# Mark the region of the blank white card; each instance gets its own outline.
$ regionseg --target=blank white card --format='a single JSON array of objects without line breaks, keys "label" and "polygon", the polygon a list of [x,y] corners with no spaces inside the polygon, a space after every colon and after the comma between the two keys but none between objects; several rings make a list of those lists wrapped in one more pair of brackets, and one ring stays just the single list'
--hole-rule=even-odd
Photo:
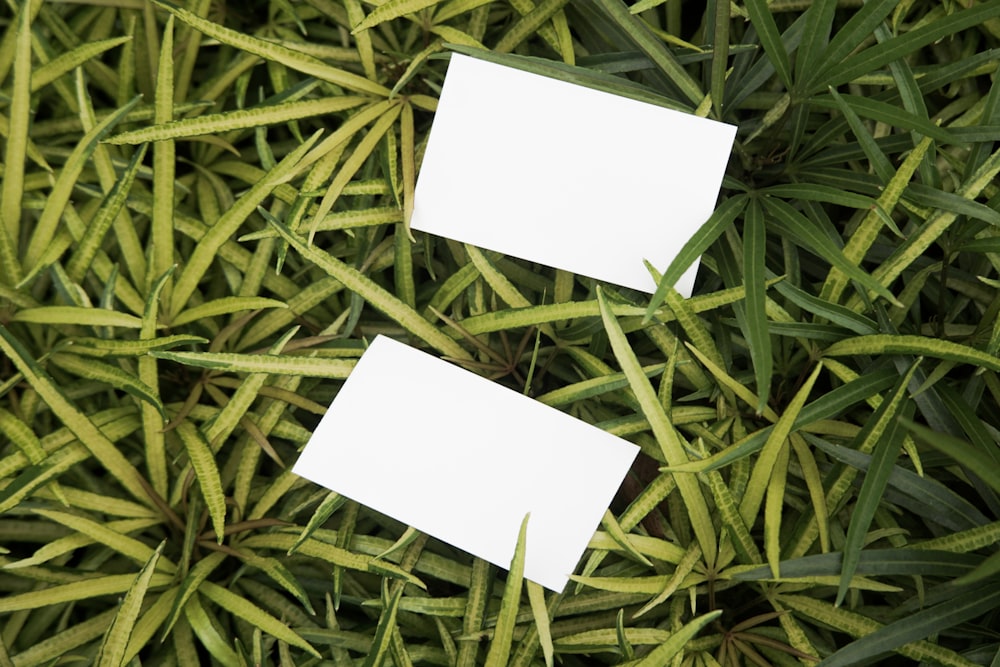
[{"label": "blank white card", "polygon": [[[416,186],[412,228],[646,292],[657,288],[642,260],[649,260],[658,271],[664,271],[679,251],[713,212],[736,130],[734,126],[458,54],[452,55]],[[692,294],[697,261],[674,286],[683,296]]]},{"label": "blank white card", "polygon": [[293,472],[501,567],[509,568],[523,517],[530,512],[526,541],[525,577],[555,591],[562,591],[639,449],[635,445],[475,374],[389,338],[380,335],[369,346],[336,397],[294,467]]}]

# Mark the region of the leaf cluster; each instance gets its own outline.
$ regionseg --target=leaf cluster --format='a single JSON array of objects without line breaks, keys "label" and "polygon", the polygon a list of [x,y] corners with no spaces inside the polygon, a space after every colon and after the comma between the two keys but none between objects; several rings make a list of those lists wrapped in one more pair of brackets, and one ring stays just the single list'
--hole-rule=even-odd
[{"label": "leaf cluster", "polygon": [[[960,666],[999,664],[1000,634],[1000,174],[999,0],[981,2],[684,0],[446,0],[74,1],[8,0],[0,15],[0,665],[40,665],[72,660],[99,664],[346,665],[842,665],[873,662],[893,653],[921,662]],[[641,294],[407,229],[417,173],[452,50],[739,126],[718,209],[657,279],[655,295]],[[638,444],[643,451],[565,591],[555,595],[523,580],[524,534],[508,574],[290,473],[290,465],[371,337],[381,333],[407,341]],[[671,285],[701,255],[696,295],[684,300]]]}]

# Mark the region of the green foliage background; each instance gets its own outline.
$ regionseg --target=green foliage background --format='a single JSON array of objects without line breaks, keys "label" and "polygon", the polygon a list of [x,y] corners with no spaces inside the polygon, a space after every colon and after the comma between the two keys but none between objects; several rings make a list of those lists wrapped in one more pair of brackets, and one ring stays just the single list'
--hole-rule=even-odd
[{"label": "green foliage background", "polygon": [[[1000,665],[1000,173],[999,0],[738,1],[504,0],[356,0],[8,1],[0,11],[0,549],[0,666],[53,664],[510,665],[842,665],[894,659],[949,665]],[[414,185],[450,49],[739,125],[739,132],[717,211],[666,273],[653,298],[406,229]],[[523,542],[508,574],[290,474],[289,467],[365,345],[378,332],[408,341],[637,443],[643,452],[566,590],[556,595],[522,580]],[[683,300],[670,285],[703,252],[697,295]]]}]

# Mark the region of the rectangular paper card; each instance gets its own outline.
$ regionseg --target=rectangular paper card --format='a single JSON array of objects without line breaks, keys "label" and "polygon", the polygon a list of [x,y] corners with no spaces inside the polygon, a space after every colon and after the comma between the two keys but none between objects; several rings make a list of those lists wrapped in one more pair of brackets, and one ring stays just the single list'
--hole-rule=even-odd
[{"label": "rectangular paper card", "polygon": [[522,520],[530,511],[526,540],[525,577],[557,592],[564,587],[636,455],[638,447],[600,429],[461,368],[386,337],[376,337],[335,398],[294,467],[293,472],[503,568],[510,566]]},{"label": "rectangular paper card", "polygon": [[[734,126],[458,54],[452,55],[416,187],[411,228],[650,293],[657,287],[642,260],[647,260],[662,273],[679,251],[713,212],[736,130]],[[674,286],[684,297],[692,294],[697,262]]]}]

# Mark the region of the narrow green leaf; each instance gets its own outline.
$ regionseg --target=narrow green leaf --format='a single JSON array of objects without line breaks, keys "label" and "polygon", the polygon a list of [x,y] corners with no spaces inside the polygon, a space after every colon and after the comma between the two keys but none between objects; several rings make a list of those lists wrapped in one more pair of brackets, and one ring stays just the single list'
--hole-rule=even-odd
[{"label": "narrow green leaf", "polygon": [[242,224],[246,219],[277,186],[283,183],[301,167],[299,163],[320,136],[318,131],[307,141],[293,150],[220,216],[201,238],[187,262],[175,285],[171,300],[169,315],[179,314],[190,298],[222,247]]},{"label": "narrow green leaf", "polygon": [[15,54],[13,68],[13,79],[9,93],[9,105],[7,111],[9,122],[3,165],[4,169],[0,194],[0,223],[4,228],[4,233],[0,240],[0,246],[6,246],[13,252],[0,254],[9,284],[15,284],[20,277],[19,243],[25,176],[25,161],[32,113],[31,106],[32,52],[31,42],[32,22],[34,15],[32,3],[21,3],[15,22]]},{"label": "narrow green leaf", "polygon": [[[980,555],[960,554],[949,551],[887,548],[861,551],[854,573],[860,576],[926,576],[955,577],[968,573],[983,560]],[[838,576],[843,570],[843,554],[839,552],[823,553],[782,561],[781,566],[782,578],[791,579],[819,576]],[[767,580],[773,578],[769,567],[757,567],[733,572],[728,576],[736,580]]]},{"label": "narrow green leaf", "polygon": [[834,65],[843,62],[862,41],[869,38],[874,31],[898,4],[897,0],[873,0],[864,4],[859,10],[854,13],[846,23],[839,28],[827,47],[817,58],[816,62],[819,66],[811,72],[806,81],[807,87],[822,78],[825,70]]},{"label": "narrow green leaf", "polygon": [[225,372],[258,373],[346,379],[356,362],[343,359],[332,359],[270,354],[249,354],[153,351],[150,356],[187,365]]},{"label": "narrow green leaf", "polygon": [[901,413],[908,386],[920,362],[919,357],[900,378],[891,394],[883,400],[873,415],[866,422],[858,436],[854,449],[873,452],[870,466],[867,471],[855,504],[843,549],[844,559],[840,585],[835,605],[840,606],[844,600],[850,580],[854,575],[860,555],[865,543],[871,522],[880,504],[900,447],[903,433],[897,429],[897,418]]},{"label": "narrow green leaf", "polygon": [[156,549],[135,578],[134,582],[129,588],[99,648],[95,662],[98,667],[119,667],[123,662],[128,644],[141,609],[144,598],[149,587],[158,561],[166,542],[164,540]]},{"label": "narrow green leaf", "polygon": [[174,335],[144,340],[110,340],[85,337],[68,339],[66,343],[67,349],[76,355],[90,357],[130,357],[141,356],[154,351],[161,351],[185,345],[195,345],[209,343],[207,339],[198,336],[184,335]]},{"label": "narrow green leaf", "polygon": [[546,667],[553,667],[554,661],[553,656],[554,652],[548,608],[545,603],[544,590],[541,585],[529,580],[526,584],[529,601],[539,638],[539,642],[543,651]]},{"label": "narrow green leaf", "polygon": [[[145,564],[153,555],[154,550],[139,540],[115,531],[102,524],[79,515],[54,510],[36,509],[35,513],[61,525],[65,526],[86,535],[97,542],[106,546],[120,553],[139,564]],[[160,570],[170,573],[176,570],[176,565],[164,558],[160,563]]]},{"label": "narrow green leaf", "polygon": [[817,364],[809,376],[794,396],[768,436],[755,463],[743,498],[740,503],[740,513],[748,527],[753,526],[757,517],[760,506],[768,487],[780,450],[787,448],[787,439],[793,428],[796,420],[800,414],[822,369],[822,364]]},{"label": "narrow green leaf", "polygon": [[142,502],[148,504],[149,500],[136,469],[125,457],[112,441],[108,439],[88,417],[77,409],[59,390],[57,386],[31,356],[20,341],[4,326],[0,324],[0,349],[11,361],[54,414],[80,441],[126,490]]},{"label": "narrow green leaf", "polygon": [[667,290],[673,287],[676,282],[688,269],[697,258],[705,252],[726,229],[730,226],[743,210],[749,199],[744,196],[736,196],[725,200],[701,227],[684,245],[664,272],[651,299],[643,323],[649,322],[652,318],[655,310],[661,306],[665,298]]},{"label": "narrow green leaf", "polygon": [[[34,609],[69,602],[75,602],[101,596],[125,593],[135,584],[136,577],[132,573],[122,575],[105,575],[70,583],[52,586],[38,590],[6,596],[0,599],[0,613]],[[171,575],[157,573],[152,575],[149,586],[154,587],[163,586],[171,581]],[[106,627],[106,623],[94,636],[98,636]]]},{"label": "narrow green leaf", "polygon": [[506,580],[498,614],[495,631],[485,661],[485,667],[503,667],[507,665],[519,610],[524,572],[527,527],[530,515],[526,515],[522,521],[514,553]]},{"label": "narrow green leaf", "polygon": [[729,68],[730,34],[731,19],[729,3],[723,1],[718,1],[714,3],[715,7],[713,46],[710,75],[710,92],[714,111],[717,118],[723,118],[724,110],[723,105],[725,94],[727,72]]},{"label": "narrow green leaf", "polygon": [[786,236],[790,240],[816,253],[833,266],[839,269],[851,279],[855,280],[867,288],[884,297],[893,305],[900,305],[892,293],[884,286],[845,257],[841,249],[836,246],[830,238],[822,234],[808,219],[785,202],[778,199],[769,198],[764,200],[764,204],[773,216],[772,220]]},{"label": "narrow green leaf", "polygon": [[306,259],[320,268],[398,323],[402,327],[444,354],[455,359],[470,359],[469,354],[453,340],[444,334],[403,302],[356,269],[309,244],[302,238],[278,224],[272,223],[281,236]]},{"label": "narrow green leaf", "polygon": [[338,96],[257,106],[215,114],[209,114],[177,120],[119,133],[107,139],[109,144],[129,145],[216,134],[242,129],[285,123],[300,119],[331,114],[355,108],[369,102],[370,98],[359,96]]},{"label": "narrow green leaf", "polygon": [[655,648],[640,661],[636,663],[636,667],[661,667],[670,663],[674,656],[680,654],[696,635],[706,626],[721,616],[723,610],[717,610],[696,618],[686,624]]},{"label": "narrow green leaf", "polygon": [[967,364],[1000,372],[1000,358],[968,346],[946,340],[914,335],[877,334],[856,337],[835,343],[822,352],[824,356],[844,356],[898,354],[909,354],[929,357]]},{"label": "narrow green leaf", "polygon": [[959,595],[948,601],[908,615],[902,619],[888,624],[841,648],[837,652],[820,662],[817,667],[845,667],[867,661],[876,656],[937,634],[966,621],[971,620],[995,609],[1000,602],[1000,585],[994,582]]},{"label": "narrow green leaf", "polygon": [[460,44],[449,43],[444,45],[450,50],[473,57],[529,72],[642,101],[659,106],[689,113],[691,108],[653,92],[643,86],[617,76],[588,68],[570,65],[551,60],[510,54],[504,54]]},{"label": "narrow green leaf", "polygon": [[841,61],[824,64],[809,81],[807,93],[814,93],[829,87],[848,82],[859,76],[873,72],[885,65],[897,60],[918,49],[959,31],[980,25],[985,21],[1000,16],[1000,0],[990,0],[971,7],[931,21],[913,30],[866,49]]},{"label": "narrow green leaf", "polygon": [[567,0],[541,0],[533,9],[519,18],[507,31],[494,46],[493,50],[498,53],[509,53],[522,42],[535,33],[544,34],[544,30],[540,30],[563,6],[567,4]]},{"label": "narrow green leaf", "polygon": [[[598,289],[598,299],[605,328],[615,355],[623,370],[660,447],[666,461],[671,465],[680,465],[689,461],[680,437],[666,415],[653,387],[643,371],[615,315],[611,310],[602,290]],[[690,516],[692,527],[706,559],[710,563],[714,562],[717,552],[716,531],[704,497],[697,478],[687,474],[675,475],[677,485]]]},{"label": "narrow green leaf", "polygon": [[217,299],[186,309],[175,317],[171,323],[174,327],[221,315],[228,314],[245,310],[256,310],[270,308],[286,308],[287,304],[281,301],[261,297],[239,296],[230,296]]},{"label": "narrow green leaf", "polygon": [[628,536],[609,509],[605,511],[601,524],[607,532],[624,551],[640,562],[649,567],[653,567],[653,564],[629,542]]},{"label": "narrow green leaf", "polygon": [[990,454],[977,448],[962,440],[950,435],[934,431],[904,418],[900,418],[900,422],[920,441],[935,448],[953,459],[973,472],[994,490],[1000,493],[1000,466]]},{"label": "narrow green leaf", "polygon": [[70,372],[79,377],[107,384],[122,390],[153,406],[161,415],[165,416],[164,409],[157,392],[130,373],[124,371],[118,367],[98,361],[92,358],[88,359],[67,353],[58,353],[50,356],[50,361],[61,368]]},{"label": "narrow green leaf", "polygon": [[[834,607],[828,603],[805,596],[795,595],[782,595],[781,603],[802,615],[855,637],[874,636],[884,626],[876,621],[857,613]],[[925,641],[918,641],[895,647],[899,653],[914,660],[927,661],[954,667],[974,667],[975,663],[948,649]],[[886,652],[866,642],[864,653],[874,656]],[[856,661],[858,653],[854,653]],[[935,608],[934,613],[940,613]],[[835,654],[828,659],[834,659]]]},{"label": "narrow green leaf", "polygon": [[786,90],[792,91],[792,80],[790,63],[787,51],[783,43],[771,10],[765,0],[746,0],[746,7],[751,23],[755,27],[761,44],[768,59],[774,68]]},{"label": "narrow green leaf", "polygon": [[161,643],[166,639],[183,612],[190,597],[196,593],[201,583],[226,559],[227,555],[221,552],[214,552],[200,559],[188,572],[181,583],[169,613],[166,618],[164,625],[164,630],[161,637]]},{"label": "narrow green leaf", "polygon": [[384,135],[391,131],[396,120],[402,112],[402,104],[395,104],[385,111],[353,149],[347,158],[339,167],[332,181],[327,187],[314,215],[313,224],[310,228],[310,243],[316,230],[315,224],[324,219],[331,210],[346,186],[362,167],[376,148]]},{"label": "narrow green leaf", "polygon": [[380,667],[385,663],[385,659],[390,649],[390,645],[394,631],[397,627],[396,620],[400,600],[404,589],[401,585],[395,588],[383,609],[369,650],[366,657],[363,667]]},{"label": "narrow green leaf", "polygon": [[[492,592],[492,566],[488,561],[474,557],[467,595],[467,599],[462,622],[462,635],[472,637],[482,629],[486,608]],[[478,664],[479,642],[475,639],[464,639],[458,638],[458,656],[456,662],[456,667],[471,667]]]},{"label": "narrow green leaf", "polygon": [[781,553],[780,532],[783,515],[783,508],[787,479],[790,446],[786,446],[779,449],[772,469],[770,478],[767,485],[764,504],[764,531],[765,553],[768,563],[774,577],[780,577],[780,557]]},{"label": "narrow green leaf", "polygon": [[50,325],[78,325],[94,327],[117,327],[137,329],[142,327],[142,321],[138,317],[117,311],[95,308],[76,306],[51,306],[23,309],[14,314],[11,321]]},{"label": "narrow green leaf", "polygon": [[219,544],[223,542],[226,511],[226,503],[220,475],[213,452],[201,433],[189,421],[181,421],[175,429],[183,444],[201,488],[203,498],[208,509],[213,530]]},{"label": "narrow green leaf", "polygon": [[273,581],[299,601],[312,616],[316,614],[306,591],[290,570],[278,559],[256,555],[250,555],[245,560],[246,564],[261,570],[270,577]]},{"label": "narrow green leaf", "polygon": [[[903,494],[910,501],[901,500],[897,501],[900,505],[904,505],[928,519],[955,531],[961,531],[987,524],[988,520],[985,515],[967,500],[945,485],[929,477],[922,476],[915,472],[896,465],[889,474],[888,484]],[[860,470],[866,471],[871,463],[871,455],[847,447],[834,444],[806,433],[805,438],[818,449],[822,450],[835,459]]]},{"label": "narrow green leaf", "polygon": [[766,236],[762,210],[758,202],[754,199],[750,204],[745,220],[744,233],[744,268],[746,295],[747,342],[754,368],[758,400],[758,404],[755,409],[759,415],[764,409],[770,396],[770,391],[773,363],[766,305],[765,263],[766,259]]},{"label": "narrow green leaf", "polygon": [[810,73],[820,66],[819,56],[829,42],[832,26],[837,4],[835,0],[820,0],[811,3],[803,14],[804,26],[802,36],[795,59],[795,92],[799,97]]},{"label": "narrow green leaf", "polygon": [[303,542],[311,537],[315,530],[322,526],[333,513],[347,502],[347,498],[335,492],[330,491],[313,514],[309,521],[303,529],[296,541],[288,551],[287,555],[293,554]]},{"label": "narrow green leaf", "polygon": [[612,22],[625,32],[639,50],[653,61],[656,65],[695,107],[701,104],[705,96],[700,87],[680,64],[661,39],[652,32],[642,19],[631,14],[627,5],[621,0],[595,0],[598,7]]},{"label": "narrow green leaf", "polygon": [[132,40],[132,36],[124,36],[84,43],[70,50],[35,68],[32,74],[31,86],[32,92],[36,92],[53,81],[108,50]]},{"label": "narrow green leaf", "polygon": [[389,90],[379,84],[357,75],[329,65],[318,59],[287,47],[228,28],[203,18],[188,10],[163,0],[152,0],[158,5],[198,31],[221,42],[269,61],[273,61],[300,72],[351,90],[384,97],[389,96]]},{"label": "narrow green leaf", "polygon": [[379,5],[360,22],[352,31],[354,35],[391,20],[417,12],[440,3],[440,0],[389,0]]},{"label": "narrow green leaf", "polygon": [[[175,627],[174,633],[175,643],[179,642],[179,637],[186,635],[192,641],[191,632],[196,636],[201,644],[213,658],[225,667],[246,667],[246,661],[242,661],[227,639],[221,634],[218,620],[208,614],[202,602],[201,596],[196,594],[190,598],[184,608],[185,618],[188,624]],[[180,627],[189,627],[190,631],[186,632],[180,631]],[[198,656],[197,651],[192,651],[194,656]]]}]

